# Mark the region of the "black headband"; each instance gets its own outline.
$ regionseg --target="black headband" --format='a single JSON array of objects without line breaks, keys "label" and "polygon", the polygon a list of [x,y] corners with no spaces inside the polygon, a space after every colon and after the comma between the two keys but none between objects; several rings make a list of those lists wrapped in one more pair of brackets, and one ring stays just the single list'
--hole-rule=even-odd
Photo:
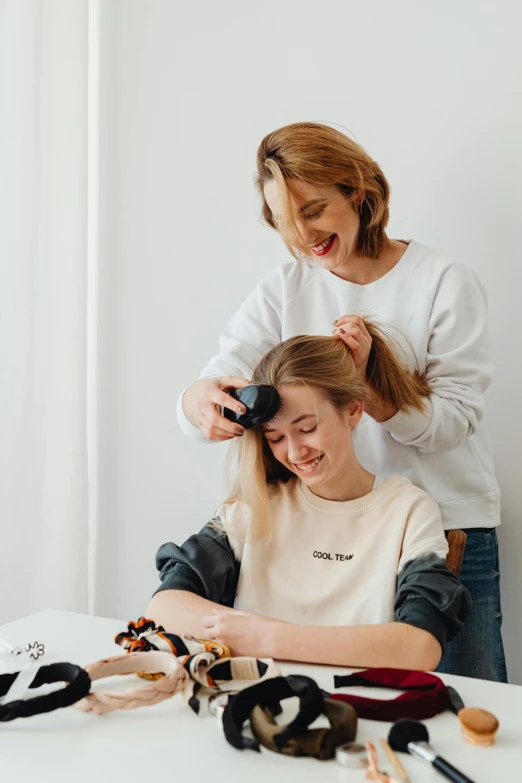
[{"label": "black headband", "polygon": [[[29,688],[37,688],[44,684],[64,681],[69,683],[66,687],[52,693],[26,700],[19,699],[0,705],[0,722],[5,722],[20,718],[30,717],[39,714],[53,711],[57,709],[69,706],[86,696],[90,692],[91,681],[89,675],[80,666],[63,662],[41,666]],[[19,672],[0,675],[0,697],[7,693],[18,676]]]},{"label": "black headband", "polygon": [[247,749],[260,751],[259,741],[242,736],[242,727],[255,706],[269,707],[273,715],[280,712],[279,702],[283,699],[298,696],[301,707],[296,718],[273,737],[273,741],[280,750],[292,738],[305,732],[309,725],[324,711],[324,693],[313,679],[302,675],[291,675],[286,677],[272,678],[248,688],[231,698],[225,708],[223,715],[223,726],[226,739],[234,747],[240,750]]}]

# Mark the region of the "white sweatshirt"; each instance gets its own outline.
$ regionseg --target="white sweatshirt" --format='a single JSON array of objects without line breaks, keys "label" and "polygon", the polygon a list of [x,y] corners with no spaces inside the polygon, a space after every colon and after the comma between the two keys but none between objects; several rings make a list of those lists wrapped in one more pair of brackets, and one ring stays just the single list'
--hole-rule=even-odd
[{"label": "white sweatshirt", "polygon": [[[484,393],[493,378],[486,323],[486,295],[483,287],[472,271],[464,265],[452,263],[437,251],[411,241],[399,262],[383,277],[368,285],[350,283],[325,270],[312,260],[308,263],[292,261],[276,268],[246,299],[221,334],[219,354],[212,359],[199,377],[235,376],[250,379],[255,367],[264,354],[281,341],[300,334],[331,335],[335,320],[344,315],[355,314],[374,318],[401,344],[410,367],[425,372],[433,392],[424,412],[412,411],[400,413],[380,424],[364,413],[355,435],[356,450],[361,464],[372,473],[385,476],[404,475],[439,503],[444,528],[492,527],[500,524],[500,492],[495,476],[490,446],[484,425]],[[181,394],[178,403],[178,421],[184,433],[208,442],[202,432],[190,424],[183,411]]]}]

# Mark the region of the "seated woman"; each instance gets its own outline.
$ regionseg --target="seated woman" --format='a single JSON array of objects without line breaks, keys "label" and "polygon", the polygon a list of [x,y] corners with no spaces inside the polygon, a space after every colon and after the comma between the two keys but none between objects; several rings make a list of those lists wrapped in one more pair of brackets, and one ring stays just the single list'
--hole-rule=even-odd
[{"label": "seated woman", "polygon": [[[363,414],[366,388],[357,374],[347,345],[337,337],[296,336],[275,347],[263,358],[254,372],[253,383],[274,385],[283,403],[274,419],[238,439],[238,481],[234,492],[205,527],[180,547],[167,542],[158,551],[156,560],[162,583],[148,607],[147,616],[170,631],[212,639],[229,646],[233,654],[347,666],[377,667],[381,666],[433,670],[438,665],[444,644],[458,633],[471,606],[469,594],[446,566],[447,545],[437,504],[405,477],[372,475],[357,461],[355,429]],[[373,341],[367,373],[379,398],[402,410],[412,406],[421,411],[430,389],[423,378],[402,366],[394,349],[377,324],[365,323]]]}]

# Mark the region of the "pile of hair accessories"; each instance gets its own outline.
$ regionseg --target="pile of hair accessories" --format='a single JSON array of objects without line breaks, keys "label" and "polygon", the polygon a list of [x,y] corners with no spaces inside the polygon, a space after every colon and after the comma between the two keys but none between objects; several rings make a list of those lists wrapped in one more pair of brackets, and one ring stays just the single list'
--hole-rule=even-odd
[{"label": "pile of hair accessories", "polygon": [[[159,703],[179,693],[196,715],[211,714],[219,718],[226,741],[236,749],[260,751],[261,747],[290,756],[307,756],[322,760],[335,758],[342,767],[365,768],[369,780],[407,783],[408,777],[394,751],[412,753],[427,761],[449,779],[466,783],[469,779],[436,754],[429,744],[428,730],[420,721],[449,709],[458,714],[465,740],[477,745],[489,745],[495,741],[499,723],[492,714],[476,708],[466,709],[457,692],[432,673],[386,668],[372,669],[334,678],[334,689],[350,686],[390,688],[403,691],[397,698],[382,700],[345,693],[326,693],[312,678],[302,675],[283,675],[272,658],[232,657],[228,648],[215,642],[186,635],[173,635],[143,617],[136,622],[129,622],[126,630],[116,635],[115,642],[126,650],[124,654],[100,660],[83,667],[68,663],[34,664],[45,650],[37,641],[24,649],[14,648],[0,640],[0,723],[72,706],[82,711],[100,715]],[[380,740],[397,778],[380,770],[377,750],[371,742],[355,743],[358,718],[394,722],[387,739]],[[149,682],[145,685],[124,690],[102,691],[92,687],[94,681],[114,675],[135,674]],[[296,696],[300,704],[297,715],[285,725],[275,720],[282,712],[281,701]],[[23,699],[26,689],[36,689],[44,684],[66,682],[65,688]],[[319,716],[324,716],[329,726],[310,728]],[[247,722],[251,733],[244,733]]]}]

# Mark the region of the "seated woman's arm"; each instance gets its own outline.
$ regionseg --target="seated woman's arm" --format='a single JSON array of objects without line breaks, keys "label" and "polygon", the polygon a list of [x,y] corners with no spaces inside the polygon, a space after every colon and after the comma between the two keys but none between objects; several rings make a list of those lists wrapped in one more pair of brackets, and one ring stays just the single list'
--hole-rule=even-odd
[{"label": "seated woman's arm", "polygon": [[203,635],[225,644],[231,649],[233,655],[250,655],[302,662],[353,667],[388,667],[427,670],[435,669],[440,659],[442,649],[438,640],[428,631],[400,622],[370,625],[348,626],[304,626],[226,609],[222,609],[203,618]]},{"label": "seated woman's arm", "polygon": [[213,609],[232,608],[234,603],[240,568],[225,533],[219,527],[220,519],[216,518],[209,523],[197,534],[192,536],[180,547],[171,542],[162,545],[156,554],[156,564],[162,583],[152,598],[146,612],[146,617],[161,625],[170,633],[188,633],[200,638],[203,631],[201,623],[202,618],[210,614]]},{"label": "seated woman's arm", "polygon": [[152,619],[156,625],[161,625],[170,633],[181,635],[185,632],[201,639],[205,632],[202,625],[202,619],[210,614],[214,609],[221,610],[223,606],[208,600],[188,591],[175,589],[167,589],[159,592],[154,595],[150,602],[145,615],[148,619]]},{"label": "seated woman's arm", "polygon": [[277,655],[271,656],[283,659],[341,666],[360,667],[389,667],[422,670],[434,670],[440,661],[442,650],[441,645],[431,633],[413,626],[398,622],[384,624],[344,627],[291,626],[287,629],[281,629]]}]

